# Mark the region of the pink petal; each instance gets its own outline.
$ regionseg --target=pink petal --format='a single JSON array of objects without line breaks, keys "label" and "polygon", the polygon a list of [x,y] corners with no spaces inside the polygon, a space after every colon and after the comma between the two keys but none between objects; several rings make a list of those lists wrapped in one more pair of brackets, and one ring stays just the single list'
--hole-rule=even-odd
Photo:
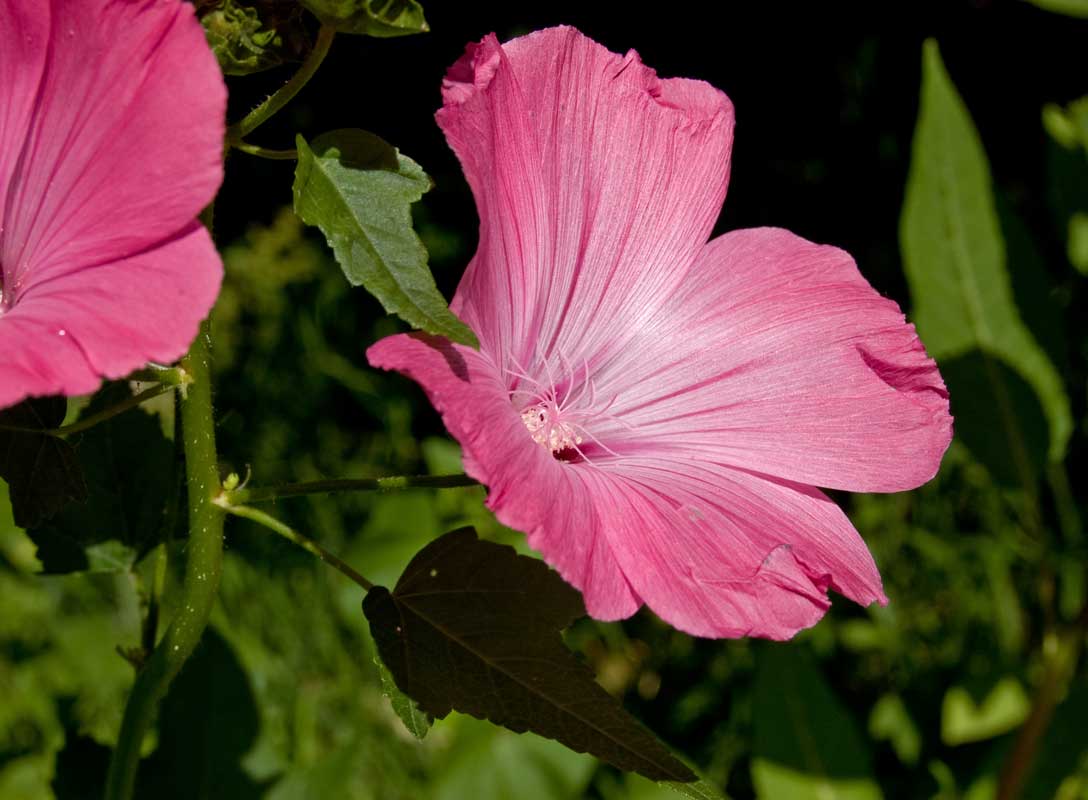
[{"label": "pink petal", "polygon": [[782,229],[732,231],[708,244],[684,286],[623,356],[599,370],[600,391],[621,393],[612,412],[629,426],[615,431],[608,443],[621,452],[676,454],[772,475],[791,481],[854,491],[899,491],[920,485],[934,476],[952,435],[947,393],[936,366],[894,302],[878,295],[858,272],[853,260],[840,249],[812,244]]},{"label": "pink petal", "polygon": [[489,487],[488,505],[504,524],[527,533],[530,545],[544,553],[549,563],[568,581],[583,591],[588,612],[598,619],[619,619],[634,613],[640,603],[617,564],[595,509],[596,499],[582,486],[578,474],[566,469],[549,452],[532,441],[519,415],[515,411],[494,365],[477,351],[423,334],[389,336],[369,348],[366,355],[373,366],[402,372],[422,385],[452,435],[462,445],[466,472]]},{"label": "pink petal", "polygon": [[226,87],[190,4],[169,0],[139,3],[110,0],[0,0],[0,294],[0,408],[32,395],[90,392],[102,377],[121,377],[149,360],[170,361],[182,355],[214,301],[222,274],[221,263],[205,232],[196,228],[195,216],[213,197],[221,179]]},{"label": "pink petal", "polygon": [[96,389],[102,377],[120,378],[149,360],[168,364],[183,355],[218,293],[222,272],[192,267],[217,262],[216,251],[206,230],[194,222],[182,236],[149,252],[79,271],[52,282],[35,285],[0,321],[0,408],[29,396],[88,393]]},{"label": "pink petal", "polygon": [[597,467],[584,464],[572,465],[584,481],[613,552],[632,588],[660,618],[693,635],[716,637],[756,636],[784,640],[819,620],[829,606],[826,590],[832,588],[861,604],[886,603],[878,572],[863,541],[837,506],[817,490],[733,469],[683,458],[651,457],[626,459]]},{"label": "pink petal", "polygon": [[[221,180],[226,87],[190,4],[168,0],[148,4],[107,0],[4,0],[0,5],[0,51],[19,45],[30,35],[47,54],[43,69],[32,58],[0,69],[21,73],[13,88],[3,83],[4,101],[20,107],[36,92],[31,120],[19,115],[4,127],[0,140],[18,154],[17,167],[6,177],[0,246],[6,302],[38,282],[47,281],[90,264],[112,261],[145,249],[179,232],[211,200]],[[31,14],[40,19],[24,33],[19,22]],[[40,30],[41,20],[48,20],[48,32]],[[32,79],[41,72],[40,86]]]},{"label": "pink petal", "polygon": [[614,54],[570,28],[552,28],[500,45],[493,35],[474,46],[451,68],[444,85],[445,107],[436,115],[473,188],[481,221],[479,248],[451,305],[478,335],[485,352],[505,352],[524,365],[554,349],[596,358],[622,347],[623,332],[632,331],[680,284],[716,221],[726,190],[733,125],[732,107],[725,95],[701,81],[661,80],[631,51],[625,57]]}]

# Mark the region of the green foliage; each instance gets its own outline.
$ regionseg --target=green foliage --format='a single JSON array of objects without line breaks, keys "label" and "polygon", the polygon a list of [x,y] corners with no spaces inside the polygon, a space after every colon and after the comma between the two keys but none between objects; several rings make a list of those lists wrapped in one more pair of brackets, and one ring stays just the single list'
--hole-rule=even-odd
[{"label": "green foliage", "polygon": [[1026,719],[1030,709],[1030,702],[1022,686],[1013,678],[1004,678],[998,682],[980,703],[976,703],[969,692],[961,687],[952,687],[946,692],[942,707],[942,723],[941,738],[946,744],[957,745],[991,738],[1014,729]]},{"label": "green foliage", "polygon": [[368,593],[363,606],[381,656],[401,689],[431,715],[441,719],[454,709],[520,732],[528,730],[557,740],[578,752],[589,752],[618,767],[658,780],[691,781],[696,778],[594,681],[592,675],[564,646],[558,632],[585,614],[580,594],[540,561],[519,555],[511,548],[479,540],[472,529],[460,529],[433,541],[412,559],[392,593],[379,585]]},{"label": "green foliage", "polygon": [[48,432],[60,426],[66,416],[67,402],[63,397],[28,399],[20,404],[0,411],[0,478],[8,484],[15,523],[22,527],[32,527],[52,517],[67,504],[86,499],[86,485],[71,444]]},{"label": "green foliage", "polygon": [[1075,17],[1088,18],[1088,0],[1026,0],[1044,10]]},{"label": "green foliage", "polygon": [[875,800],[883,796],[872,774],[869,753],[853,719],[828,687],[803,650],[794,645],[764,645],[757,652],[755,698],[757,709],[752,774],[758,796],[769,800],[785,797],[816,800],[839,798],[846,800]]},{"label": "green foliage", "polygon": [[[976,129],[942,63],[936,43],[930,39],[924,47],[922,97],[900,230],[904,264],[914,299],[916,323],[928,350],[939,361],[950,392],[958,434],[998,478],[1011,479],[1007,464],[1013,462],[1019,482],[1031,482],[1040,469],[1038,452],[1046,452],[1051,461],[1061,461],[1073,426],[1069,401],[1057,371],[1021,319],[1011,289],[1005,244],[994,202],[989,167]],[[1046,422],[1038,423],[1040,406]],[[1049,435],[1039,439],[1046,425]]]},{"label": "green foliage", "polygon": [[382,693],[387,697],[393,710],[404,725],[406,730],[418,739],[423,739],[431,727],[433,720],[431,716],[421,711],[413,700],[406,695],[397,687],[394,679],[379,657],[373,660],[378,670]]},{"label": "green foliage", "polygon": [[425,32],[429,30],[421,5],[415,0],[300,0],[301,4],[315,14],[323,23],[332,27],[339,32],[385,38]]},{"label": "green foliage", "polygon": [[307,224],[318,226],[325,235],[351,285],[362,285],[380,301],[387,312],[399,315],[413,327],[476,346],[474,334],[452,314],[439,293],[427,265],[427,251],[412,228],[410,206],[431,188],[431,182],[419,165],[373,134],[359,130],[338,130],[320,136],[310,145],[300,136],[296,139],[299,156],[294,185],[295,211]]},{"label": "green foliage", "polygon": [[[27,530],[36,547],[44,573],[128,570],[155,545],[173,532],[181,492],[173,445],[163,434],[158,420],[139,408],[120,414],[73,438],[79,471],[86,476],[87,494],[85,501],[67,505],[50,520]],[[81,419],[100,411],[132,395],[126,384],[114,384],[101,391],[84,410]]]},{"label": "green foliage", "polygon": [[259,720],[254,697],[245,672],[228,643],[212,628],[205,634],[199,647],[169,691],[161,706],[160,717],[170,723],[162,726],[156,751],[141,764],[137,795],[162,800],[185,800],[225,798],[248,800],[263,797],[263,790],[244,770],[240,760],[250,750],[258,734]]},{"label": "green foliage", "polygon": [[1088,275],[1088,97],[1083,97],[1063,108],[1055,104],[1046,104],[1042,116],[1043,124],[1053,142],[1048,153],[1050,186],[1049,191],[1052,210],[1055,216],[1059,235],[1066,239],[1066,250],[1069,261],[1083,275]]},{"label": "green foliage", "polygon": [[216,56],[222,70],[227,75],[247,75],[277,66],[287,61],[297,61],[305,57],[310,47],[302,22],[302,14],[296,0],[206,0],[198,3],[198,14],[210,46]]}]

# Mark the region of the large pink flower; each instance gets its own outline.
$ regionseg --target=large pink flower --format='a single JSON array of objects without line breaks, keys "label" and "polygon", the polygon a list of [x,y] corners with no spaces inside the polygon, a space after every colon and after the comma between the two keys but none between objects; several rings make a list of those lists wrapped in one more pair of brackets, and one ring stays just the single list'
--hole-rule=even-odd
[{"label": "large pink flower", "polygon": [[223,268],[207,233],[195,218],[213,196],[222,178],[221,158],[226,94],[222,78],[190,5],[179,0],[0,0],[0,408],[29,396],[86,393],[95,389],[103,377],[120,378],[149,360],[169,362],[183,354],[217,295]]},{"label": "large pink flower", "polygon": [[380,341],[367,352],[372,365],[403,372],[422,384],[464,452],[466,471],[489,487],[489,505],[503,523],[526,532],[531,546],[584,594],[588,612],[599,619],[625,618],[645,603],[667,622],[696,635],[786,638],[823,616],[830,587],[860,603],[885,602],[879,574],[866,547],[841,510],[813,485],[855,491],[899,491],[932,478],[952,436],[943,380],[897,306],[870,288],[847,253],[776,229],[740,230],[707,242],[726,192],[734,114],[727,96],[702,81],[657,78],[634,54],[615,55],[570,28],[555,28],[500,45],[493,35],[470,47],[448,74],[438,121],[465,168],[481,217],[479,248],[460,285],[452,306],[480,337],[479,352],[426,334],[398,335]]}]

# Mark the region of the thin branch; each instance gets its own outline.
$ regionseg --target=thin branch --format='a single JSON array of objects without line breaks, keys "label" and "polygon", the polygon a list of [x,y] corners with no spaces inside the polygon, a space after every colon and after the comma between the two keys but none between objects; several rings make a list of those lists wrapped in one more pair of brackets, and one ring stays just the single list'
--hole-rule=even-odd
[{"label": "thin branch", "polygon": [[286,484],[277,486],[237,489],[224,492],[225,500],[232,505],[265,502],[287,497],[355,491],[392,491],[416,488],[453,488],[479,485],[477,481],[464,474],[434,476],[394,476],[364,479],[334,479]]},{"label": "thin branch", "polygon": [[304,535],[263,511],[248,506],[231,504],[224,493],[214,501],[227,513],[254,521],[303,548],[340,572],[368,592],[374,586],[371,582],[338,557]]},{"label": "thin branch", "polygon": [[226,140],[232,145],[243,140],[246,136],[284,107],[302,89],[315,73],[327,55],[335,34],[334,28],[322,24],[313,48],[299,69],[284,86],[275,92],[238,122],[228,128]]}]

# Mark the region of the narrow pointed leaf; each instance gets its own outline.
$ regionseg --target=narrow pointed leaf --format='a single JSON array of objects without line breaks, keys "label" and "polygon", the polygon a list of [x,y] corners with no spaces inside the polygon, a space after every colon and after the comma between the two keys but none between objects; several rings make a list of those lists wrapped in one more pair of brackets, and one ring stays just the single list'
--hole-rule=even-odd
[{"label": "narrow pointed leaf", "polygon": [[419,165],[373,134],[360,130],[339,130],[321,135],[309,145],[301,136],[297,137],[298,162],[293,189],[295,211],[304,222],[321,228],[349,282],[364,287],[380,301],[387,312],[398,315],[413,327],[477,347],[475,336],[452,312],[437,289],[427,264],[427,251],[413,229],[409,207],[431,188],[431,181]]},{"label": "narrow pointed leaf", "polygon": [[30,399],[18,405],[0,411],[0,477],[8,483],[13,516],[16,525],[23,528],[33,527],[52,517],[68,504],[83,501],[87,493],[85,480],[72,447],[67,441],[45,432],[61,425],[66,414],[67,402],[62,396]]},{"label": "narrow pointed leaf", "polygon": [[555,740],[578,752],[587,752],[624,770],[637,772],[652,779],[685,782],[697,780],[695,775],[595,682],[591,671],[565,647],[559,632],[585,613],[580,595],[541,561],[516,554],[512,547],[479,540],[471,527],[448,533],[425,547],[411,561],[392,592],[377,586],[367,594],[363,607],[380,654],[402,691],[414,698],[422,710],[440,719],[454,709],[519,732],[530,731]]},{"label": "narrow pointed leaf", "polygon": [[375,657],[374,662],[378,669],[382,692],[390,702],[392,708],[407,730],[417,739],[422,740],[428,733],[432,724],[430,716],[420,710],[413,700],[400,691],[388,669],[379,657]]},{"label": "narrow pointed leaf", "polygon": [[[1001,469],[1000,461],[1013,461],[1023,482],[1041,467],[1032,454],[1038,449],[1054,461],[1062,459],[1072,428],[1070,405],[1059,374],[1022,319],[1013,294],[1007,261],[1007,251],[995,204],[988,161],[970,115],[945,70],[935,41],[929,40],[924,46],[921,102],[900,229],[904,265],[914,301],[914,319],[930,353],[940,362],[949,387],[960,436],[989,467]],[[976,445],[996,440],[994,427],[973,437],[964,426],[986,409],[963,406],[976,398],[990,408],[1002,440],[990,459],[977,452]],[[1040,406],[1049,433],[1038,443],[1031,416],[1038,415]],[[963,391],[956,391],[960,360],[964,367]]]}]

